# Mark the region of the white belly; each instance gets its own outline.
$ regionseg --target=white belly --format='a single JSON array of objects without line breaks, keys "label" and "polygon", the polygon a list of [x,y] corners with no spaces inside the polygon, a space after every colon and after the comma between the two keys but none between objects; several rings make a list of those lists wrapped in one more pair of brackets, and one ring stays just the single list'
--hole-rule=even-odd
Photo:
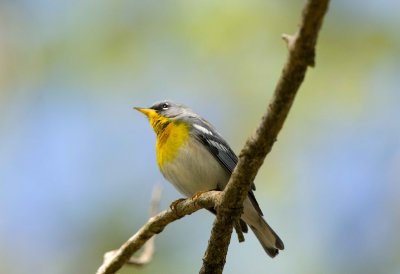
[{"label": "white belly", "polygon": [[178,155],[173,161],[165,163],[161,171],[165,178],[170,182],[183,194],[189,198],[199,191],[206,191],[224,187],[228,182],[230,175],[220,164],[206,148],[196,140],[191,140],[180,148]]}]

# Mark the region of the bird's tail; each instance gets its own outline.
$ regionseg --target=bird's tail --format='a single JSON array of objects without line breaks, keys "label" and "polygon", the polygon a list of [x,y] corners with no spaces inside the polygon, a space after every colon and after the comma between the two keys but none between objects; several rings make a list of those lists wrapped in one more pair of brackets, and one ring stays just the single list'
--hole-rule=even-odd
[{"label": "bird's tail", "polygon": [[279,237],[261,216],[259,216],[261,220],[257,224],[257,226],[250,225],[250,227],[254,233],[261,244],[265,251],[269,256],[273,258],[274,257],[279,253],[279,250],[283,250],[284,249],[284,245],[282,241]]}]

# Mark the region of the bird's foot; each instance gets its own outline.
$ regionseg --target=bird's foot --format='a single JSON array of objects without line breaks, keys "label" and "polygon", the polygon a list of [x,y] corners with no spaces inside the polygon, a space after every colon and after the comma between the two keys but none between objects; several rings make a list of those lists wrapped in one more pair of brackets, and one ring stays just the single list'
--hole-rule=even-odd
[{"label": "bird's foot", "polygon": [[210,191],[207,191],[209,190],[205,191],[199,191],[194,194],[191,198],[192,200],[196,200],[197,199],[203,194]]},{"label": "bird's foot", "polygon": [[185,200],[186,200],[185,198],[181,198],[179,199],[178,199],[174,201],[170,204],[170,208],[175,214],[177,216],[180,218],[184,216],[180,214],[179,215],[177,208],[178,204],[184,201]]}]

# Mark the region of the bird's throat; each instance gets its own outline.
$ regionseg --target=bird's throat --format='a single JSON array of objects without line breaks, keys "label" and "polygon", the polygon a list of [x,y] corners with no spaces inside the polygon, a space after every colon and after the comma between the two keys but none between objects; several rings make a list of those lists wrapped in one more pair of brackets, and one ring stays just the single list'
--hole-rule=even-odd
[{"label": "bird's throat", "polygon": [[152,125],[157,135],[156,149],[157,159],[158,165],[161,170],[163,166],[166,163],[174,160],[179,150],[184,144],[187,140],[189,136],[189,130],[187,126],[183,123],[173,121],[169,121],[167,118],[167,121],[162,121],[156,122]]}]

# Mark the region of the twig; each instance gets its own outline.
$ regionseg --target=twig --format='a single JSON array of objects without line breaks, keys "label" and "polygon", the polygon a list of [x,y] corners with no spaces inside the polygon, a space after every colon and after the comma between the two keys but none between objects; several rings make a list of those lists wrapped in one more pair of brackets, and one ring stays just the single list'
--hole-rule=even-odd
[{"label": "twig", "polygon": [[[144,244],[143,251],[140,256],[136,257],[131,257],[126,263],[126,264],[138,266],[142,266],[149,263],[152,259],[154,252],[154,245],[155,235]],[[154,217],[159,211],[159,206],[161,198],[162,187],[160,185],[156,185],[153,189],[150,206],[150,217]],[[105,253],[104,256],[104,262],[110,259],[116,254],[117,250],[113,250]]]},{"label": "twig", "polygon": [[114,273],[123,266],[136,251],[147,241],[155,235],[159,233],[170,223],[202,208],[217,208],[217,217],[214,223],[208,246],[203,259],[203,265],[199,273],[222,273],[233,227],[238,221],[243,209],[242,204],[255,177],[266,156],[270,151],[287,116],[299,87],[303,80],[308,66],[314,66],[316,39],[330,0],[308,0],[303,10],[303,15],[298,32],[293,36],[283,35],[284,40],[288,43],[289,55],[280,79],[275,90],[273,99],[257,130],[247,141],[239,156],[239,161],[226,188],[221,192],[212,191],[204,193],[195,200],[187,199],[174,205],[174,210],[166,210],[153,217],[133,236],[109,257],[105,258],[102,266],[98,269],[97,274],[109,274]]},{"label": "twig", "polygon": [[244,242],[245,240],[245,239],[242,228],[240,222],[241,221],[237,221],[234,223],[234,227],[238,238],[239,243]]},{"label": "twig", "polygon": [[96,272],[96,274],[110,274],[114,273],[122,267],[132,256],[136,252],[150,239],[156,234],[160,233],[168,224],[181,218],[186,215],[189,215],[198,210],[204,208],[213,208],[220,200],[221,192],[217,191],[210,191],[202,194],[193,200],[189,198],[174,205],[174,210],[170,209],[164,211],[149,219],[149,221],[134,235],[117,250],[109,254],[109,256],[105,256],[103,263]]},{"label": "twig", "polygon": [[[138,265],[140,266],[149,263],[152,259],[154,252],[154,244],[155,236],[151,238],[145,243],[143,252],[142,253],[139,257],[131,257],[127,264],[134,265]],[[156,185],[153,189],[151,200],[150,211],[150,217],[152,217],[156,216],[159,210],[159,207],[161,198],[162,188],[160,185]]]},{"label": "twig", "polygon": [[253,181],[267,154],[271,151],[273,144],[276,140],[291,107],[298,89],[304,79],[306,71],[308,66],[314,66],[315,62],[315,47],[319,30],[328,7],[329,0],[308,0],[304,7],[301,21],[298,32],[293,36],[284,35],[284,37],[288,43],[289,55],[281,76],[275,90],[273,98],[256,131],[247,141],[239,156],[239,161],[227,185],[222,194],[222,200],[220,205],[217,209],[217,217],[214,223],[207,249],[203,258],[203,263],[200,273],[215,274],[222,273],[234,222],[240,217],[243,202]]}]

